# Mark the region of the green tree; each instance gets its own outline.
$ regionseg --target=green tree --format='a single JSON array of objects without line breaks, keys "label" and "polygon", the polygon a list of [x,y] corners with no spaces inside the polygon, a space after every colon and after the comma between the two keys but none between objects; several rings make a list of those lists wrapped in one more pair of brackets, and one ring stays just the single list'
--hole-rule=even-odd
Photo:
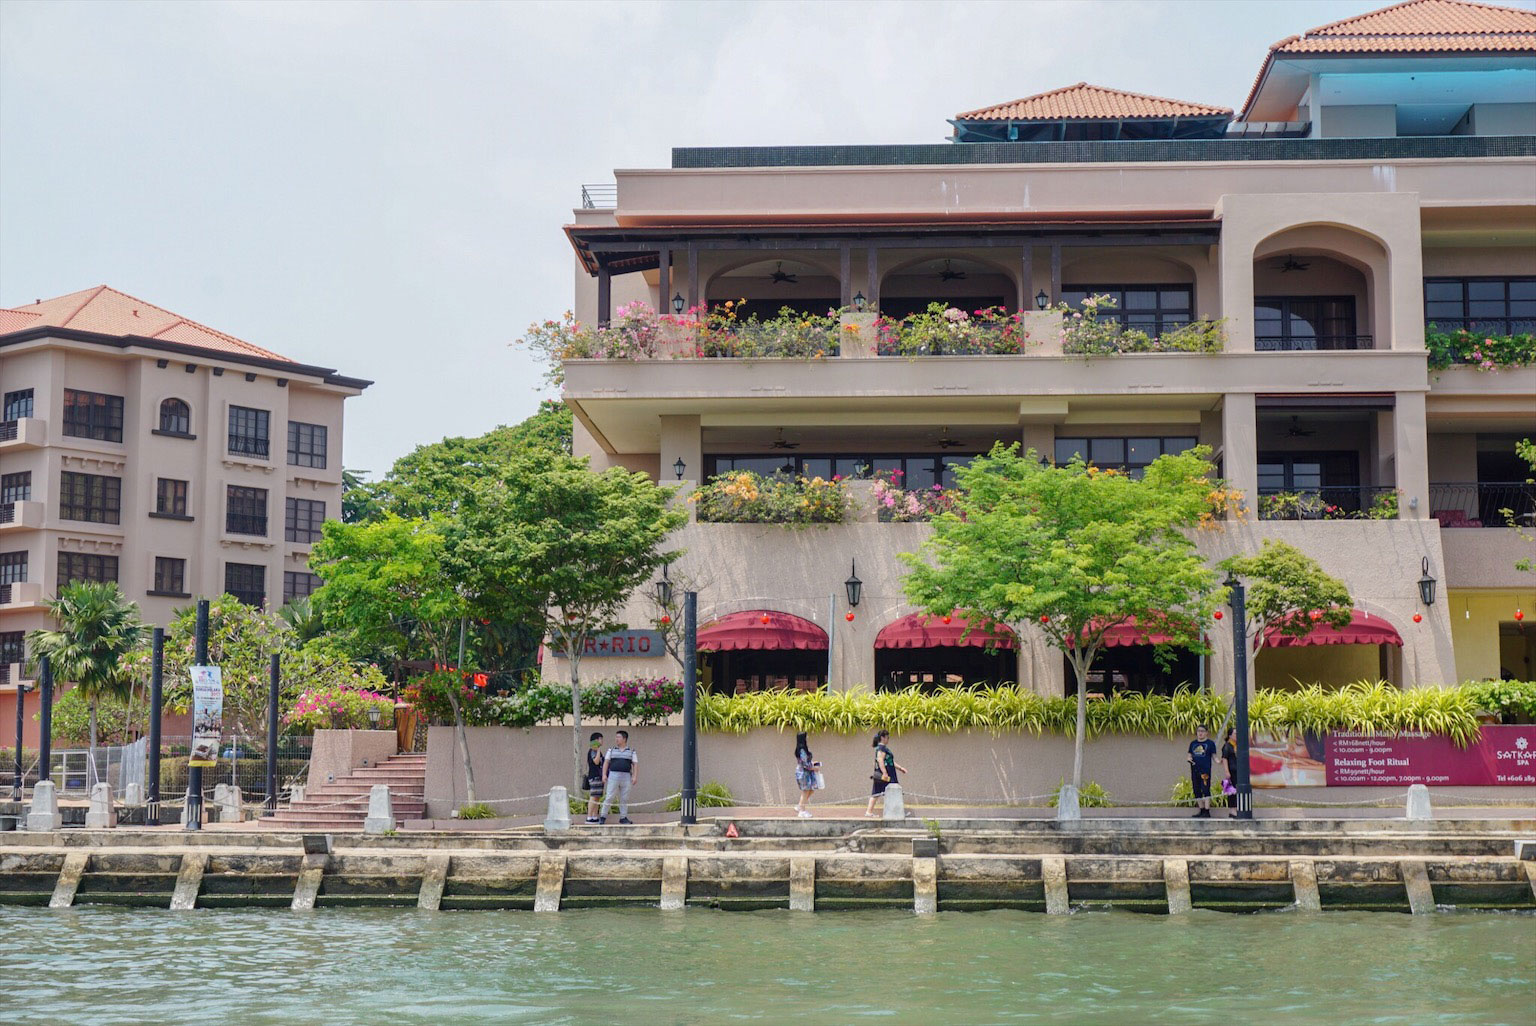
[{"label": "green tree", "polygon": [[366,480],[367,471],[344,470],[342,474],[343,497],[342,502],[342,521],[348,523],[362,522],[374,519],[383,510],[375,494],[376,485]]},{"label": "green tree", "polygon": [[1245,644],[1242,656],[1246,662],[1249,688],[1255,685],[1254,666],[1257,650],[1263,638],[1271,631],[1294,637],[1304,636],[1320,623],[1327,623],[1339,628],[1345,627],[1351,622],[1353,601],[1344,583],[1326,573],[1316,561],[1287,542],[1267,538],[1257,553],[1230,557],[1219,564],[1221,570],[1237,576],[1245,586]]},{"label": "green tree", "polygon": [[[1527,498],[1524,508],[1518,511],[1511,509],[1500,510],[1506,521],[1513,526],[1518,537],[1529,546],[1536,543],[1536,536],[1529,529],[1532,524],[1529,518],[1533,511]],[[1525,484],[1530,485],[1536,484],[1536,444],[1527,438],[1517,442],[1515,446],[1517,455],[1528,465],[1531,476],[1526,477]],[[1524,556],[1516,560],[1515,568],[1522,572],[1536,572],[1536,557]]]},{"label": "green tree", "polygon": [[98,713],[101,700],[110,696],[126,700],[131,678],[127,671],[126,659],[138,643],[141,627],[137,606],[126,599],[116,582],[73,582],[60,589],[57,598],[44,602],[47,612],[59,626],[56,630],[41,629],[30,632],[27,639],[34,658],[48,656],[55,679],[73,682],[84,696],[89,708],[89,742],[93,761],[98,738]]},{"label": "green tree", "polygon": [[1186,530],[1207,510],[1211,489],[1208,449],[1158,458],[1139,480],[1075,460],[1064,466],[1046,466],[1032,453],[1000,445],[958,472],[955,508],[934,520],[934,532],[919,552],[901,555],[910,568],[904,583],[908,599],[931,614],[944,615],[956,610],[972,622],[1036,626],[1073,666],[1077,691],[1073,784],[1081,788],[1086,719],[1086,677],[1111,628],[1132,622],[1150,633],[1167,636],[1162,651],[1178,646],[1204,650],[1200,627],[1215,609],[1214,574],[1197,552]]},{"label": "green tree", "polygon": [[671,506],[674,489],[658,486],[645,475],[614,468],[595,474],[584,459],[547,454],[513,461],[502,478],[477,484],[449,529],[451,558],[476,608],[491,617],[537,623],[570,662],[573,720],[573,771],[579,789],[581,749],[581,654],[588,638],[619,626],[619,613],[633,593],[679,553],[660,550],[667,536],[687,521],[686,513]]}]

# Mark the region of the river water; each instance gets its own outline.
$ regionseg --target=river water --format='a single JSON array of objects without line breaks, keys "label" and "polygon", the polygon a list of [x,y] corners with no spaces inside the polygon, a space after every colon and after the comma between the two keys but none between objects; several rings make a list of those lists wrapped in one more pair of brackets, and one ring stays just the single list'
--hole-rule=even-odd
[{"label": "river water", "polygon": [[892,910],[818,913],[620,910],[419,913],[414,910],[206,911],[187,913],[83,907],[67,910],[1,908],[0,1023],[178,1026],[548,1024],[842,1023],[929,1024],[1317,1024],[1530,1024],[1536,1021],[1536,915],[1447,912],[1423,918],[1387,913],[1195,913],[1174,917],[1083,910],[1064,918],[1024,912],[947,913],[925,919]]}]

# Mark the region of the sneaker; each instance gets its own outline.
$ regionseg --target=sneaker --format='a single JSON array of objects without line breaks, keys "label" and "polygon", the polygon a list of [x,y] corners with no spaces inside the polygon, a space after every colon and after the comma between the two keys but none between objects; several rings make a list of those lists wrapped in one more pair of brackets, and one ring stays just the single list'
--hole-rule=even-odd
[{"label": "sneaker", "polygon": [[813,818],[812,813],[808,810],[802,810],[798,812],[799,818]]},{"label": "sneaker", "polygon": [[867,812],[864,814],[865,818],[876,818],[877,813],[871,812]]},{"label": "sneaker", "polygon": [[606,824],[607,820],[607,816],[602,816],[595,821],[599,824]]},{"label": "sneaker", "polygon": [[594,824],[599,822],[598,817],[593,816],[589,816],[585,818],[585,822],[589,824]]},{"label": "sneaker", "polygon": [[1208,816],[1210,814],[1205,810],[1197,810],[1190,818],[1203,818]]},{"label": "sneaker", "polygon": [[619,821],[620,824],[628,825],[632,825],[632,820],[627,817],[621,817]]}]

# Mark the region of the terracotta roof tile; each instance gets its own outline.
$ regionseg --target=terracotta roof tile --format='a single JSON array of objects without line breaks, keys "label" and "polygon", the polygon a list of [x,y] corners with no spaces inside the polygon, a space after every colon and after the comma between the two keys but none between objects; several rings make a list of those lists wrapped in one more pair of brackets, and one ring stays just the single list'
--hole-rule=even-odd
[{"label": "terracotta roof tile", "polygon": [[1230,108],[1191,103],[1080,83],[1008,102],[959,114],[954,119],[963,121],[1093,119],[1114,120],[1187,116],[1219,116],[1232,114]]},{"label": "terracotta roof tile", "polygon": [[64,327],[110,335],[148,337],[193,346],[210,351],[249,356],[292,363],[291,359],[216,330],[104,285],[17,308],[0,309],[0,332],[14,331],[39,325]]}]

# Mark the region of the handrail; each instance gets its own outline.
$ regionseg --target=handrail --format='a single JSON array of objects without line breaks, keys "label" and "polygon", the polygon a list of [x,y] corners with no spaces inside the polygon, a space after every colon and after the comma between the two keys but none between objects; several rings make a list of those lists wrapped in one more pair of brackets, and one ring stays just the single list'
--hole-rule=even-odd
[{"label": "handrail", "polygon": [[613,209],[617,207],[617,183],[604,183],[602,184],[582,184],[581,189],[582,201],[581,205],[585,209]]}]

